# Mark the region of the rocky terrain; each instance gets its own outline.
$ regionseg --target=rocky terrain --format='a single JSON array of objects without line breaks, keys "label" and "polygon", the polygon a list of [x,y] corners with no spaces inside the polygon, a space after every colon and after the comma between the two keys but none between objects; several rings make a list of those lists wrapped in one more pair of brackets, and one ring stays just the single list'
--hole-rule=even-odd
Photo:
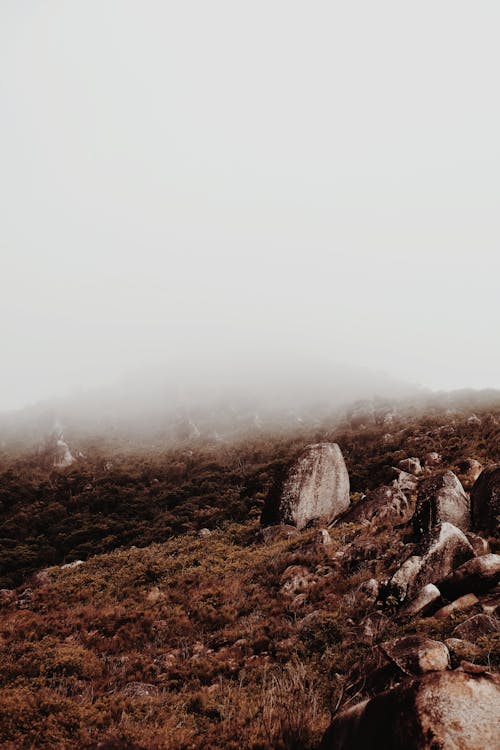
[{"label": "rocky terrain", "polygon": [[0,484],[0,649],[0,747],[11,750],[20,748],[138,750],[222,748],[257,750],[353,750],[370,748],[467,750],[500,747],[500,558],[498,540],[500,481],[500,405],[469,409],[463,402],[453,408],[416,411],[355,409],[334,423],[273,435],[253,435],[225,444],[190,439],[167,449],[134,449],[117,442],[64,443],[74,459],[70,465],[60,466],[61,446],[54,445],[54,462],[38,452],[2,451]]}]

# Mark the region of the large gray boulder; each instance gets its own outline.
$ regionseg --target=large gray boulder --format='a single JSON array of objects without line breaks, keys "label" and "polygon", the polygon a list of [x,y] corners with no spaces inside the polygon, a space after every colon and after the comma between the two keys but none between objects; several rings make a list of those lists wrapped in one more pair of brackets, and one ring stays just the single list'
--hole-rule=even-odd
[{"label": "large gray boulder", "polygon": [[437,523],[448,522],[464,531],[468,530],[470,523],[470,507],[469,500],[460,482],[454,473],[449,470],[424,480],[419,486],[417,503],[412,522],[414,532],[418,539],[430,531]]},{"label": "large gray boulder", "polygon": [[473,530],[480,530],[492,536],[498,535],[500,528],[500,464],[496,464],[485,469],[480,475],[474,484],[471,493],[471,520]]},{"label": "large gray boulder", "polygon": [[341,522],[364,523],[380,523],[389,522],[393,524],[400,522],[406,517],[409,506],[406,498],[402,491],[393,486],[382,486],[370,492],[355,504],[352,504],[346,512],[341,518]]},{"label": "large gray boulder", "polygon": [[472,547],[462,531],[450,523],[445,522],[436,526],[429,534],[425,536],[414,554],[405,560],[389,581],[388,588],[389,593],[401,602],[405,600],[414,598],[425,585],[429,583],[436,584],[440,589],[440,582],[446,578],[456,568],[468,560],[474,557],[474,552]]},{"label": "large gray boulder", "polygon": [[498,675],[485,674],[476,675],[457,670],[434,672],[415,679],[409,679],[394,688],[356,705],[335,717],[321,744],[321,750],[377,750],[382,747],[391,750],[479,750],[500,747],[500,687]]},{"label": "large gray boulder", "polygon": [[301,530],[313,521],[330,522],[346,511],[350,503],[349,488],[349,475],[339,446],[334,443],[320,443],[307,446],[290,467],[282,485],[269,494],[264,508],[261,521],[264,526],[279,523],[292,525]]}]

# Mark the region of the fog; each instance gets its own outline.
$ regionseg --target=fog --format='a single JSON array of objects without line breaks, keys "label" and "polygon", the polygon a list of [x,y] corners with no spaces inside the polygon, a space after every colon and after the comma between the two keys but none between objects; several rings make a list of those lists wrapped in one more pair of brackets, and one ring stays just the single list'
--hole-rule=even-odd
[{"label": "fog", "polygon": [[3,0],[0,7],[0,334],[0,411],[95,388],[123,391],[123,384],[168,379],[179,389],[273,387],[275,393],[298,384],[313,396],[333,367],[352,374],[366,367],[374,389],[399,392],[395,380],[430,389],[500,387],[499,239],[500,109],[498,90],[500,5],[488,1],[294,2],[290,0],[147,2],[126,0],[32,1]]}]

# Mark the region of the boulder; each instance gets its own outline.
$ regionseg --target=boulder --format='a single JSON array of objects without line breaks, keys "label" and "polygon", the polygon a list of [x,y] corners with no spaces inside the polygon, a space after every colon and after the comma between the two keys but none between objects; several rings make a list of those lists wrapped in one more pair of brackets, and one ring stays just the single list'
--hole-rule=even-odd
[{"label": "boulder", "polygon": [[470,641],[474,643],[482,636],[494,634],[500,632],[500,620],[495,616],[482,613],[472,616],[464,621],[455,628],[452,633],[453,637]]},{"label": "boulder", "polygon": [[478,598],[472,592],[459,598],[435,612],[433,616],[437,619],[447,619],[450,615],[466,611],[476,606],[479,602]]},{"label": "boulder", "polygon": [[471,532],[466,532],[466,536],[468,540],[473,548],[476,555],[480,556],[488,554],[490,551],[490,546],[487,540],[480,536]]},{"label": "boulder", "polygon": [[487,748],[500,747],[500,724],[499,720],[500,696],[499,676],[487,674],[476,675],[457,670],[430,673],[415,679],[409,679],[396,687],[350,708],[335,717],[320,746],[320,750],[377,750],[383,748],[394,750],[480,750]]},{"label": "boulder", "polygon": [[500,507],[500,464],[496,464],[485,469],[480,475],[474,484],[471,493],[471,515],[472,529],[482,531],[492,536],[498,535],[499,531]]},{"label": "boulder", "polygon": [[458,463],[458,470],[463,479],[464,482],[469,486],[473,485],[483,470],[483,467],[481,463],[475,459],[469,458]]},{"label": "boulder", "polygon": [[398,467],[404,471],[410,474],[415,476],[419,476],[422,472],[422,467],[419,458],[415,457],[411,457],[409,458],[403,459],[398,463]]},{"label": "boulder", "polygon": [[301,530],[314,521],[331,522],[348,509],[350,501],[348,472],[339,446],[334,443],[320,443],[307,446],[289,468],[283,482],[273,488],[266,501],[261,520],[263,527],[279,523],[290,524]]},{"label": "boulder", "polygon": [[470,527],[470,509],[469,500],[460,482],[453,472],[447,471],[424,480],[419,486],[417,503],[412,522],[414,532],[418,539],[429,531],[437,524],[443,522],[448,522],[465,531]]},{"label": "boulder", "polygon": [[440,588],[444,596],[450,599],[454,599],[467,593],[482,593],[492,588],[500,582],[500,555],[490,553],[467,561],[461,565],[442,581]]},{"label": "boulder", "polygon": [[400,610],[399,615],[401,619],[409,618],[418,616],[422,617],[434,611],[442,600],[440,590],[433,584],[431,583],[424,586],[418,594]]},{"label": "boulder", "polygon": [[429,672],[449,669],[451,664],[448,650],[444,643],[416,635],[391,640],[374,646],[365,657],[353,667],[349,676],[349,682],[356,692],[362,684],[363,689],[371,693],[377,693],[400,682],[410,676],[416,676]]},{"label": "boulder", "polygon": [[434,583],[441,589],[440,584],[454,569],[474,556],[473,549],[462,531],[450,523],[444,522],[435,527],[430,533],[423,538],[415,554],[406,559],[390,580],[388,584],[388,592],[399,601],[415,597],[422,587],[429,583]]},{"label": "boulder", "polygon": [[392,486],[400,490],[410,492],[414,492],[418,486],[418,481],[416,477],[409,473],[400,469],[395,467],[391,467],[392,475],[396,477],[392,480]]},{"label": "boulder", "polygon": [[339,520],[343,523],[369,523],[373,522],[377,523],[390,522],[394,524],[402,521],[405,517],[408,511],[408,502],[402,491],[393,486],[382,486],[370,492],[349,508],[342,516]]},{"label": "boulder", "polygon": [[424,463],[425,467],[429,468],[433,468],[440,465],[442,462],[442,458],[440,454],[435,451],[427,453],[424,457]]},{"label": "boulder", "polygon": [[445,644],[449,651],[453,668],[458,667],[463,660],[470,662],[472,662],[483,657],[483,650],[475,644],[468,641],[457,638],[450,638],[445,640]]}]

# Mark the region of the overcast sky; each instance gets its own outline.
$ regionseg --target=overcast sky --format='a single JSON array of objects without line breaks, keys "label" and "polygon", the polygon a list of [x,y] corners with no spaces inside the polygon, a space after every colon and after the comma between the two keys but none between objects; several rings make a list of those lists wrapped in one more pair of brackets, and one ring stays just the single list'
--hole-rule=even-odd
[{"label": "overcast sky", "polygon": [[220,0],[0,0],[0,408],[9,409],[75,388],[111,382],[128,370],[171,358],[187,359],[201,371],[215,358],[228,367],[241,356],[261,361],[322,358],[387,370],[391,375],[435,388],[500,386],[500,94],[500,5],[497,0],[366,1]]}]

